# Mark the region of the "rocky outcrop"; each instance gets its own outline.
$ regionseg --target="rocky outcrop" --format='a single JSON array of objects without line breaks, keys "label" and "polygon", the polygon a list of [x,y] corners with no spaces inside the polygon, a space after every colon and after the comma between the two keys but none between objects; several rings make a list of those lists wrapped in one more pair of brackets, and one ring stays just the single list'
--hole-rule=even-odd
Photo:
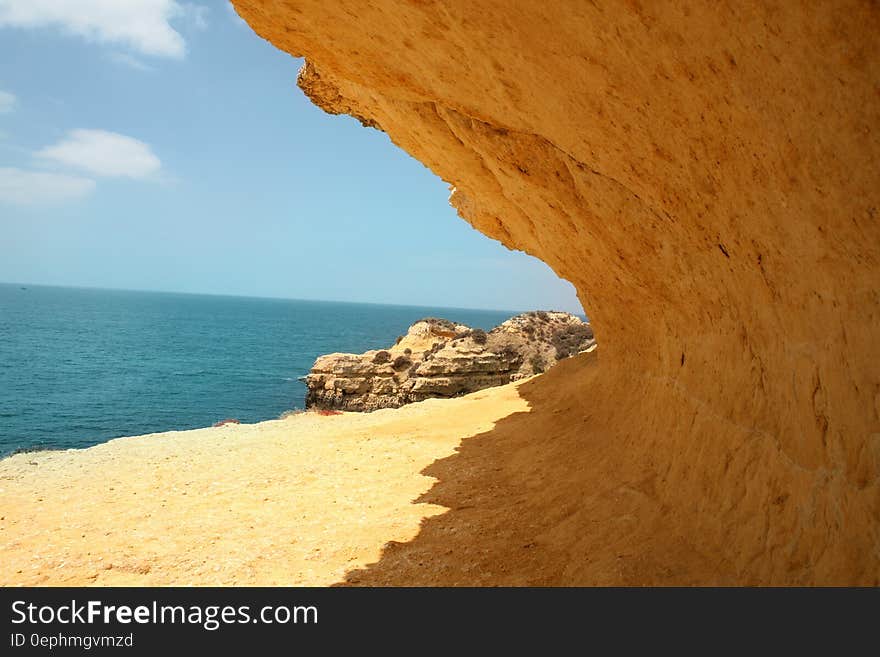
[{"label": "rocky outcrop", "polygon": [[391,348],[358,354],[335,353],[318,357],[305,381],[308,389],[305,407],[312,408],[363,411],[397,407],[429,398],[452,397],[503,384],[543,372],[558,361],[586,350],[595,344],[591,327],[570,313],[538,311],[517,315],[489,332],[440,319],[430,318],[418,321]]},{"label": "rocky outcrop", "polygon": [[[308,58],[298,83],[311,100],[330,113],[347,113],[380,130],[453,187],[451,201],[463,218],[490,237],[540,258],[574,284],[602,347],[599,369],[564,414],[566,421],[538,439],[587,451],[595,470],[574,470],[564,475],[571,486],[558,502],[590,507],[612,474],[619,487],[608,499],[640,494],[654,502],[670,539],[650,538],[639,548],[639,557],[676,582],[805,583],[880,583],[880,47],[880,5],[870,0],[807,3],[766,0],[746,3],[546,2],[400,2],[396,0],[233,0],[238,11],[256,32],[291,54]],[[615,570],[594,550],[570,565],[570,581],[614,581]],[[545,544],[560,546],[592,532],[591,520],[567,513]],[[522,456],[512,472],[535,490],[551,470]],[[704,555],[702,571],[688,570],[682,554]],[[536,498],[533,514],[556,513]]]}]

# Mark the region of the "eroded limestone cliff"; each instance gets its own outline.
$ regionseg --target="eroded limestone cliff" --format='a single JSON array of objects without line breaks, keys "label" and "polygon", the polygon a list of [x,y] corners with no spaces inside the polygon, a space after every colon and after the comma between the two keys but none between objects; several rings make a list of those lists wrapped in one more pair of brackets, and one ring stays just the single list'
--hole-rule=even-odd
[{"label": "eroded limestone cliff", "polygon": [[398,407],[430,398],[449,398],[501,385],[546,371],[558,362],[595,346],[591,327],[576,316],[563,312],[538,311],[517,315],[488,332],[441,319],[429,318],[416,322],[388,349],[372,350],[362,354],[336,353],[319,356],[305,380],[307,388],[306,408],[364,411]]},{"label": "eroded limestone cliff", "polygon": [[[237,10],[256,32],[292,55],[307,57],[298,84],[317,105],[332,113],[347,113],[380,130],[453,186],[451,201],[461,216],[490,237],[539,257],[576,286],[602,347],[599,371],[586,391],[591,404],[568,408],[570,423],[547,438],[597,450],[589,472],[571,472],[567,500],[590,497],[614,480],[623,495],[644,495],[682,546],[673,551],[658,537],[640,545],[640,554],[673,582],[812,583],[878,583],[880,576],[880,264],[880,6],[869,0],[832,2],[672,3],[483,0],[479,3],[381,0],[233,0]],[[591,529],[568,518],[546,539],[561,547]],[[588,554],[569,566],[564,581],[592,581],[598,559]],[[602,481],[602,463],[614,464],[614,479]],[[529,481],[539,486],[543,471],[531,468]],[[699,578],[686,554],[700,555]]]}]

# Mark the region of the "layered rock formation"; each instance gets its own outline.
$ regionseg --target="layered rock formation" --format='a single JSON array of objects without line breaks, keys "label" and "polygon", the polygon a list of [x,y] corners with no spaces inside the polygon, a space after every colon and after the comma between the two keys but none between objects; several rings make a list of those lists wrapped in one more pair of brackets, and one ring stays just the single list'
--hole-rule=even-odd
[{"label": "layered rock formation", "polygon": [[[453,187],[451,201],[461,216],[490,237],[539,257],[576,286],[602,347],[601,363],[582,404],[567,409],[568,425],[543,438],[595,450],[592,473],[571,471],[567,503],[607,486],[596,477],[613,444],[627,451],[613,472],[622,492],[649,496],[678,544],[644,542],[641,553],[676,582],[721,581],[752,583],[879,583],[880,575],[880,62],[880,6],[873,1],[728,3],[450,2],[375,0],[233,0],[238,12],[261,35],[286,52],[308,58],[298,84],[316,104],[331,113],[347,113],[384,132]],[[706,557],[699,578],[673,556],[687,550]],[[546,540],[591,531],[568,522]],[[597,555],[586,555],[571,571],[586,578]],[[535,466],[527,477],[534,485],[548,472]]]},{"label": "layered rock formation", "polygon": [[318,357],[305,381],[308,389],[305,407],[312,408],[363,411],[397,407],[429,398],[452,397],[504,384],[543,372],[558,361],[586,350],[595,344],[590,326],[568,312],[542,312],[521,313],[488,332],[440,319],[430,318],[416,322],[388,350],[374,350],[361,354],[336,353]]}]

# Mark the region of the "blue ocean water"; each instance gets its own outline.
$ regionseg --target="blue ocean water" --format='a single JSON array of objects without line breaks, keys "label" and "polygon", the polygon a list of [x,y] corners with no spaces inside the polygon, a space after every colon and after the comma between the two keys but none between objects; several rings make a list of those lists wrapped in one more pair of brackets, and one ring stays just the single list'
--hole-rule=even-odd
[{"label": "blue ocean water", "polygon": [[303,407],[306,388],[297,378],[306,374],[318,355],[333,352],[360,352],[390,345],[411,323],[425,316],[439,316],[487,330],[516,313],[509,312],[126,291],[0,284],[0,456],[24,449],[87,447],[119,436],[204,427],[229,417],[248,423],[276,418],[286,410]]}]

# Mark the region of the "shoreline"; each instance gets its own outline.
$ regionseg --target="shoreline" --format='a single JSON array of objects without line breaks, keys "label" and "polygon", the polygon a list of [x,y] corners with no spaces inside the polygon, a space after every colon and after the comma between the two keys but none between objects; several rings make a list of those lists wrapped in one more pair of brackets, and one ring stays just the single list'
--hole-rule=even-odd
[{"label": "shoreline", "polygon": [[15,453],[0,460],[0,555],[5,565],[0,585],[135,585],[329,585],[343,581],[347,573],[378,560],[386,543],[412,540],[424,519],[446,512],[443,506],[416,502],[437,480],[420,473],[435,461],[453,454],[463,439],[490,430],[498,420],[530,408],[516,391],[522,381],[451,399],[432,399],[400,408],[329,416],[306,412],[275,420],[117,438],[88,448]]}]

